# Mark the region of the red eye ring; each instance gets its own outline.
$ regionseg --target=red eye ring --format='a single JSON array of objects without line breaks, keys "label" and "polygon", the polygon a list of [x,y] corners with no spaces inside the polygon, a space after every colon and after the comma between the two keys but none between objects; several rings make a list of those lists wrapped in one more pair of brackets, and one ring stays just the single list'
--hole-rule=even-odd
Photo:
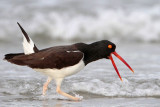
[{"label": "red eye ring", "polygon": [[111,49],[112,47],[112,45],[108,45],[108,48]]}]

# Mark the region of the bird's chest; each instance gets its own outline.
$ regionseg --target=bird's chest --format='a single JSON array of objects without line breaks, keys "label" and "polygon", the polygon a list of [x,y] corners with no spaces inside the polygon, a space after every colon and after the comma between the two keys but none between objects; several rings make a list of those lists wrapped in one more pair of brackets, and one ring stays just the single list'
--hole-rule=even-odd
[{"label": "bird's chest", "polygon": [[78,72],[84,68],[85,66],[84,62],[83,61],[82,59],[80,62],[72,66],[67,67],[60,69],[54,69],[56,68],[51,69],[47,68],[48,69],[34,69],[35,71],[40,72],[50,77],[55,78],[64,78],[64,77],[72,75]]}]

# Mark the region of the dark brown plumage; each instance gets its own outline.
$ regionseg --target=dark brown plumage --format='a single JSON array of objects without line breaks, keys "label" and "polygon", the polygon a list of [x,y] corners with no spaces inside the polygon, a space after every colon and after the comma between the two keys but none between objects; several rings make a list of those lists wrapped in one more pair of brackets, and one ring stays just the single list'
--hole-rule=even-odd
[{"label": "dark brown plumage", "polygon": [[[83,53],[79,51],[77,51],[77,47],[76,49],[75,45],[70,45],[72,46],[62,46],[54,47],[42,50],[36,53],[31,54],[27,55],[22,54],[24,53],[14,54],[10,54],[6,55],[5,59],[12,63],[19,65],[28,66],[32,68],[42,68],[40,69],[47,68],[53,68],[60,69],[64,67],[72,66],[78,63],[83,57]],[[76,51],[78,52],[73,52]]]}]

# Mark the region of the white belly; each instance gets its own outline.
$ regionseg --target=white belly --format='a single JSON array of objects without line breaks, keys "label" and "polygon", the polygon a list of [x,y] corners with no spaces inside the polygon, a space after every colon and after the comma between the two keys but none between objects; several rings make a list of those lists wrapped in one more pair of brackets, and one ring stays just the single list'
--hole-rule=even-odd
[{"label": "white belly", "polygon": [[66,67],[61,69],[52,69],[46,68],[48,69],[34,69],[35,71],[43,73],[43,74],[55,79],[60,78],[64,78],[64,77],[72,75],[78,72],[83,69],[85,65],[82,59],[84,58],[82,58],[80,62],[73,66]]}]

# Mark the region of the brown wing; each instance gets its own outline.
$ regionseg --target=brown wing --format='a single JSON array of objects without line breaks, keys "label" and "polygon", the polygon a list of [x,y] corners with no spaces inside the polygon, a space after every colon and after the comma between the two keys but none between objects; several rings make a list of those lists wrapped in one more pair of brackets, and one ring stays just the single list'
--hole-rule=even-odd
[{"label": "brown wing", "polygon": [[73,50],[67,51],[67,48],[64,48],[62,47],[57,49],[53,48],[49,49],[40,51],[40,52],[28,55],[22,55],[16,56],[9,60],[8,61],[13,63],[16,64],[20,65],[24,65],[28,66],[32,68],[53,68],[62,69],[60,68],[71,66],[77,64],[83,57],[83,53],[79,51],[75,51]]}]

